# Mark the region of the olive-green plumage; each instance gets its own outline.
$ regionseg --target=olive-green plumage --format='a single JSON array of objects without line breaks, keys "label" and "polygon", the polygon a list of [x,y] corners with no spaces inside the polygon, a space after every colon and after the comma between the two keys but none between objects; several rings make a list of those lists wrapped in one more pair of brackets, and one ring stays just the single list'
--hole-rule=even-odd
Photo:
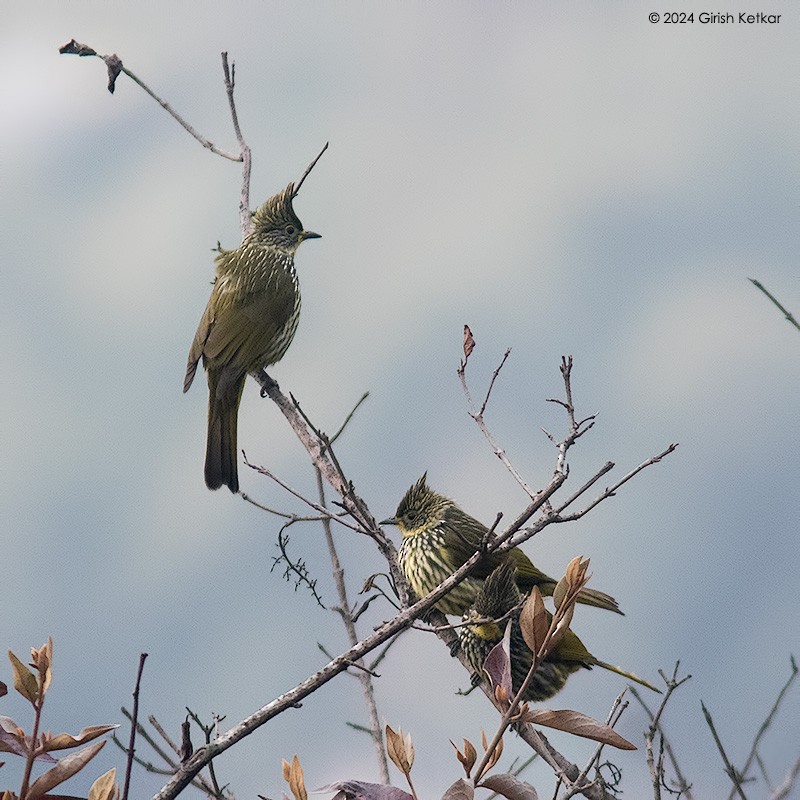
[{"label": "olive-green plumage", "polygon": [[[465,563],[479,548],[488,533],[486,526],[466,513],[450,499],[428,488],[424,474],[407,492],[397,508],[396,515],[380,524],[397,524],[403,537],[399,553],[400,565],[413,591],[420,597],[427,594]],[[462,615],[472,604],[485,578],[506,559],[510,558],[516,569],[517,583],[521,591],[526,592],[537,585],[544,596],[552,595],[557,581],[537,569],[518,546],[506,554],[488,553],[476,566],[472,573],[437,603],[437,608],[447,614]],[[578,598],[579,602],[622,613],[615,599],[607,594],[591,589],[583,589]]]},{"label": "olive-green plumage", "polygon": [[[515,691],[519,690],[532,664],[532,654],[523,637],[519,624],[521,597],[516,584],[513,564],[509,560],[496,568],[486,579],[477,593],[473,604],[463,617],[464,622],[476,621],[459,628],[460,645],[479,680],[483,675],[483,664],[490,650],[502,640],[506,625],[511,621],[510,650],[512,685]],[[535,702],[550,698],[562,689],[570,675],[582,668],[591,669],[594,665],[609,670],[655,691],[660,691],[634,674],[600,660],[590,653],[575,633],[570,628],[556,646],[539,665],[526,692],[526,699]]]},{"label": "olive-green plumage", "polygon": [[237,424],[238,408],[247,374],[260,370],[279,361],[288,349],[296,330],[300,312],[300,292],[294,265],[294,254],[302,241],[320,236],[304,229],[293,208],[294,185],[290,183],[285,189],[265,202],[253,216],[250,233],[237,249],[220,252],[216,259],[216,277],[211,295],[190,349],[184,383],[184,393],[190,388],[201,356],[207,375],[209,390],[208,429],[204,479],[211,490],[226,484],[233,493],[238,492],[237,447]]}]

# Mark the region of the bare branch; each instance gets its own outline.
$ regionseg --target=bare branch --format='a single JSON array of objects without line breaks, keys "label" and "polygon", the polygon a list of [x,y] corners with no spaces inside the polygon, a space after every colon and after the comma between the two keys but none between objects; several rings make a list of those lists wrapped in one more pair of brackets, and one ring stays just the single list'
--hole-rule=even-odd
[{"label": "bare branch", "polygon": [[724,764],[726,773],[734,784],[735,790],[741,800],[747,800],[741,784],[741,777],[731,763],[727,755],[714,725],[713,720],[706,706],[701,702],[701,707]]},{"label": "bare branch", "polygon": [[677,661],[670,679],[662,671],[660,673],[666,684],[667,689],[657,710],[654,714],[634,686],[629,687],[630,692],[645,710],[651,721],[651,725],[644,734],[645,740],[647,762],[651,777],[654,794],[654,800],[660,800],[662,786],[666,786],[664,779],[663,756],[661,752],[657,761],[654,755],[653,745],[656,735],[660,733],[660,751],[666,751],[677,778],[677,790],[688,800],[692,800],[691,788],[681,771],[674,753],[667,739],[661,726],[661,717],[671,696],[676,689],[692,677],[688,674],[679,680],[677,677],[680,661]]},{"label": "bare branch", "polygon": [[[389,772],[382,730],[380,725],[372,680],[374,673],[359,660],[353,663],[359,669],[358,678],[361,684],[370,722],[368,731],[373,743],[382,783],[389,784]],[[338,597],[340,614],[344,624],[350,646],[355,646],[359,641],[344,579],[344,571],[339,560],[329,519],[324,519],[322,525],[331,561],[331,566]],[[319,503],[324,509],[326,502],[323,479],[319,469],[315,468]],[[343,430],[355,410],[354,408],[338,432]],[[365,394],[359,404],[366,398]]]},{"label": "bare branch", "polygon": [[[118,71],[124,74],[132,80],[162,107],[166,111],[196,140],[204,147],[217,155],[232,161],[242,161],[243,157],[219,149],[214,144],[195,129],[166,101],[161,98],[146,84],[132,72],[122,65],[122,61],[115,54],[103,56],[98,54],[93,48],[77,43],[74,39],[59,49],[60,54],[75,54],[81,56],[95,56],[106,62],[107,66],[117,65]],[[113,81],[109,82],[109,90],[113,93]],[[110,66],[109,69],[117,68]]]},{"label": "bare branch", "polygon": [[795,327],[800,331],[800,324],[790,312],[756,279],[748,278],[759,290],[763,292],[766,296],[784,315],[785,319],[791,323]]},{"label": "bare branch", "polygon": [[469,415],[476,423],[489,444],[493,452],[531,499],[538,497],[535,492],[527,483],[517,469],[513,466],[504,450],[500,446],[486,424],[484,417],[484,413],[490,397],[495,382],[511,351],[509,347],[505,353],[499,365],[493,372],[486,395],[479,410],[475,411],[471,395],[465,378],[466,357],[461,363],[457,371],[468,405]]},{"label": "bare branch", "polygon": [[122,800],[127,800],[130,784],[131,773],[135,750],[135,743],[138,713],[140,687],[145,661],[149,654],[141,652],[133,696],[133,704],[130,737],[129,740],[123,791],[122,792]]},{"label": "bare branch", "polygon": [[239,206],[240,220],[242,239],[246,238],[250,231],[251,225],[251,218],[249,194],[252,160],[252,156],[250,148],[245,141],[240,128],[234,97],[235,77],[235,64],[229,64],[227,52],[221,52],[225,88],[228,100],[235,134],[240,147],[240,160],[243,164],[242,186]]},{"label": "bare branch", "polygon": [[[789,677],[784,685],[779,692],[776,700],[755,736],[750,752],[741,771],[742,779],[746,778],[747,774],[752,763],[757,754],[760,741],[770,726],[788,690],[798,675],[798,668],[796,663],[794,657],[790,657],[790,664],[791,672]],[[735,791],[731,791],[729,795],[729,800],[735,796]]]}]

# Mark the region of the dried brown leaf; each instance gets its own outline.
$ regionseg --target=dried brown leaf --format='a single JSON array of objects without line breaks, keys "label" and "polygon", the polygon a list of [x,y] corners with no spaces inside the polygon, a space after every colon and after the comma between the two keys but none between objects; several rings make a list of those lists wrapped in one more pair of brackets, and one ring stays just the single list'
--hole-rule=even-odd
[{"label": "dried brown leaf", "polygon": [[4,716],[0,716],[0,752],[6,752],[25,757],[28,753],[28,746],[26,741],[24,731],[11,718]]},{"label": "dried brown leaf", "polygon": [[88,46],[76,42],[73,38],[72,40],[58,49],[60,54],[73,54],[81,56],[92,56],[97,55],[96,51]]},{"label": "dried brown leaf", "polygon": [[42,645],[38,650],[32,648],[31,653],[32,659],[32,663],[39,673],[39,684],[42,686],[41,693],[43,697],[49,688],[52,678],[52,656],[53,644],[52,637],[49,637],[47,642]]},{"label": "dried brown leaf", "polygon": [[471,780],[459,779],[448,788],[442,797],[442,800],[473,800],[474,796],[474,786]]},{"label": "dried brown leaf", "polygon": [[291,764],[284,759],[282,761],[282,765],[283,777],[288,783],[295,800],[307,800],[307,793],[304,781],[303,771],[298,758],[295,753]]},{"label": "dried brown leaf", "polygon": [[409,774],[413,765],[414,757],[414,750],[410,734],[404,738],[401,729],[396,732],[387,724],[385,729],[386,735],[386,743],[387,753],[392,761],[405,775]]},{"label": "dried brown leaf", "polygon": [[0,681],[0,697],[1,697],[5,696],[8,692],[8,690],[7,686],[4,682]]},{"label": "dried brown leaf", "polygon": [[105,725],[91,726],[83,729],[80,733],[75,736],[66,733],[62,733],[45,742],[43,749],[47,752],[77,747],[103,735],[106,733],[119,727],[118,723],[117,724]]},{"label": "dried brown leaf", "polygon": [[300,765],[300,760],[295,752],[291,765],[284,760],[283,765],[283,776],[288,783],[295,800],[307,800],[308,796],[308,792],[306,792],[306,783],[303,777],[303,769]]},{"label": "dried brown leaf", "polygon": [[527,783],[519,780],[508,773],[491,775],[480,782],[479,786],[487,788],[511,800],[538,800],[538,795],[534,787]]},{"label": "dried brown leaf", "polygon": [[636,746],[617,733],[613,728],[580,712],[569,710],[559,710],[537,709],[528,712],[525,716],[524,722],[541,725],[570,733],[577,736],[590,739],[624,750],[637,750]]},{"label": "dried brown leaf", "polygon": [[469,358],[476,344],[470,328],[466,323],[464,326],[464,331],[463,348],[465,357],[465,361]]},{"label": "dried brown leaf", "polygon": [[47,793],[50,789],[62,783],[80,771],[105,745],[105,741],[100,741],[72,753],[59,760],[56,765],[38,777],[30,787],[26,800],[37,800]]},{"label": "dried brown leaf", "polygon": [[557,624],[547,648],[548,653],[553,651],[566,634],[572,621],[575,610],[575,604],[573,601],[563,612],[561,619]]},{"label": "dried brown leaf", "polygon": [[546,638],[550,625],[548,617],[539,587],[534,586],[527,598],[521,610],[519,619],[520,629],[526,644],[533,654],[537,654]]},{"label": "dried brown leaf", "polygon": [[[502,755],[504,744],[502,736],[497,743],[484,770],[484,774],[493,768],[499,760]],[[488,751],[489,743],[488,743],[484,732],[482,730],[482,743],[484,751]]]},{"label": "dried brown leaf", "polygon": [[113,800],[116,788],[115,783],[115,776],[116,772],[115,768],[112,768],[96,779],[89,790],[88,800]]},{"label": "dried brown leaf", "polygon": [[33,705],[36,706],[38,697],[38,684],[35,676],[27,666],[21,662],[17,656],[9,649],[8,654],[13,670],[14,685],[15,689]]},{"label": "dried brown leaf", "polygon": [[470,741],[464,738],[464,748],[462,753],[452,740],[450,741],[456,751],[458,760],[462,765],[465,771],[466,776],[469,778],[472,769],[477,759],[477,751]]}]

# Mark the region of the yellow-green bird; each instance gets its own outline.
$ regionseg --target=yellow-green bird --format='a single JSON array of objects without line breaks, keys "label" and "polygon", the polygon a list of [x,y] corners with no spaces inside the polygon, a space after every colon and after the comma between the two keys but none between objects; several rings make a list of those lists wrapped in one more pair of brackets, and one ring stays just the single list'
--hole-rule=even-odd
[{"label": "yellow-green bird", "polygon": [[[508,560],[495,569],[486,579],[476,595],[474,602],[462,618],[465,623],[476,622],[459,628],[460,646],[474,672],[473,683],[478,684],[484,675],[483,666],[487,655],[502,639],[507,623],[511,621],[510,650],[512,685],[515,692],[519,690],[532,664],[532,654],[524,640],[519,623],[521,596],[516,584],[514,565]],[[540,663],[526,692],[526,699],[534,703],[551,697],[563,688],[569,676],[582,668],[590,669],[595,666],[608,670],[657,692],[657,688],[634,674],[598,659],[590,653],[575,633],[570,628],[551,653]]]},{"label": "yellow-green bird", "polygon": [[[399,553],[400,565],[414,593],[421,599],[460,567],[478,550],[488,531],[487,527],[466,513],[452,500],[431,490],[424,474],[407,492],[397,508],[396,515],[380,523],[397,525],[403,537]],[[509,557],[516,568],[516,578],[520,591],[527,592],[537,585],[542,595],[551,596],[557,581],[538,569],[518,546],[506,554],[488,553],[476,566],[472,573],[437,603],[437,608],[445,614],[462,615],[472,605],[484,579]],[[584,588],[578,596],[579,602],[620,613],[618,603],[613,597],[596,590]]]},{"label": "yellow-green bird", "polygon": [[250,233],[237,249],[221,251],[216,258],[216,280],[190,349],[183,387],[184,393],[191,387],[200,359],[207,374],[209,393],[205,480],[211,490],[226,484],[233,493],[238,492],[237,416],[243,389],[247,375],[274,364],[282,358],[292,341],[297,327],[301,301],[294,256],[301,243],[308,239],[319,238],[319,234],[304,229],[293,209],[294,185],[290,183],[284,190],[267,200],[253,215]]}]

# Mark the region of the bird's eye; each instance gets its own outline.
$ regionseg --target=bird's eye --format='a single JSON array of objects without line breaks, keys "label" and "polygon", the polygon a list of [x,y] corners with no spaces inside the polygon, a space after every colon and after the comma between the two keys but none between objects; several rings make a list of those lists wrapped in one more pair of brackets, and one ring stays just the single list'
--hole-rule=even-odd
[{"label": "bird's eye", "polygon": [[416,511],[409,511],[406,516],[408,521],[413,523],[417,518],[418,515]]},{"label": "bird's eye", "polygon": [[290,224],[285,227],[285,231],[287,235],[291,236],[295,234],[296,230],[295,226],[294,226]]}]

